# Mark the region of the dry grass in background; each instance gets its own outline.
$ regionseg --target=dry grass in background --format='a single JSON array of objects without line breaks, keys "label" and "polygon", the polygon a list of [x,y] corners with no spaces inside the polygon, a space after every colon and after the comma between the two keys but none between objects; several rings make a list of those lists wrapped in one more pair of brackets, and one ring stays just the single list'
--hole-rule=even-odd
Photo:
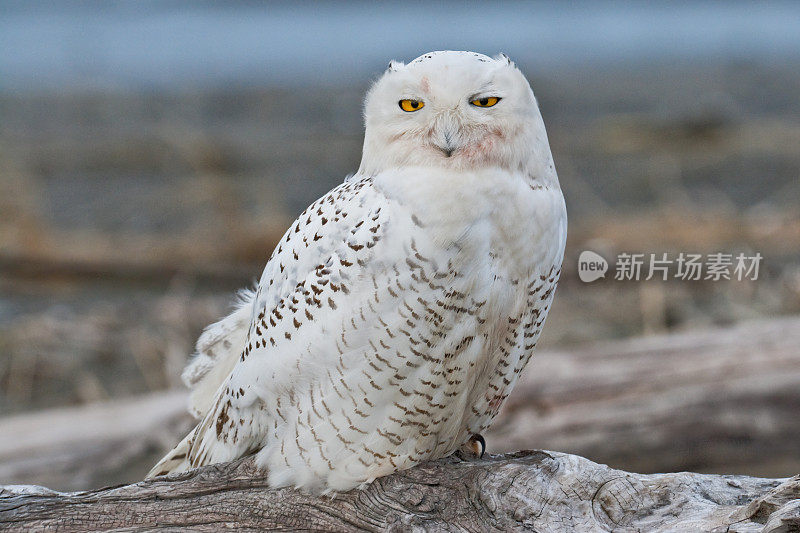
[{"label": "dry grass in background", "polygon": [[[274,244],[295,214],[358,166],[362,126],[357,100],[364,88],[296,91],[248,90],[186,94],[92,94],[0,97],[0,326],[0,411],[7,413],[76,404],[180,386],[177,376],[201,328],[225,311],[234,291],[257,277]],[[545,347],[800,312],[800,170],[798,103],[786,95],[786,87],[800,88],[800,77],[792,66],[735,65],[658,67],[631,72],[583,72],[533,80],[548,126],[571,218],[564,276],[543,339]],[[579,251],[590,248],[611,258],[618,252],[761,252],[765,259],[758,282],[579,282],[574,270]],[[351,107],[331,109],[327,102],[345,99],[354,103]],[[763,79],[778,79],[785,87],[763,86]]]}]

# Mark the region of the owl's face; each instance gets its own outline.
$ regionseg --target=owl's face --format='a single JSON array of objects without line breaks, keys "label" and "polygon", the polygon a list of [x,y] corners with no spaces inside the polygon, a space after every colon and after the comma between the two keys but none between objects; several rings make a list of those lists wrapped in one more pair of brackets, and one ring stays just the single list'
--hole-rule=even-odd
[{"label": "owl's face", "polygon": [[532,164],[543,158],[550,161],[549,147],[537,103],[526,79],[506,56],[491,58],[477,53],[448,51],[424,54],[407,65],[393,61],[386,72],[369,91],[365,105],[366,132],[361,172],[372,174],[391,168],[410,166],[441,167],[460,170],[494,166],[513,171],[529,172]]}]

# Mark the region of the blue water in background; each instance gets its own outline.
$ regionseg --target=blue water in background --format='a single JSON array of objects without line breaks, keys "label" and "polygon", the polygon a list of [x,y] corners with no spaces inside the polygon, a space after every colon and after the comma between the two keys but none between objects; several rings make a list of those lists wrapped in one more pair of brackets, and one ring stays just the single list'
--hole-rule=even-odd
[{"label": "blue water in background", "polygon": [[527,68],[543,70],[590,63],[594,66],[617,62],[727,58],[766,61],[800,57],[800,2],[699,2],[666,3],[582,2],[427,3],[329,2],[296,4],[252,1],[206,2],[155,1],[53,2],[0,0],[0,90],[133,89],[198,88],[230,85],[332,85],[365,79],[382,71],[390,58],[409,60],[431,49],[468,49],[493,55],[502,50]]}]

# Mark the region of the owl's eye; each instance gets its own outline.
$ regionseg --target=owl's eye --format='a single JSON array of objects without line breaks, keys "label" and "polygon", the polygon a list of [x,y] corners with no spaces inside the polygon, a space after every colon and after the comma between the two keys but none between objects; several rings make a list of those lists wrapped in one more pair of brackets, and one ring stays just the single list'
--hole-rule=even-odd
[{"label": "owl's eye", "polygon": [[412,112],[417,111],[423,107],[424,107],[424,102],[417,100],[408,99],[404,99],[399,101],[399,105],[402,110],[406,112]]},{"label": "owl's eye", "polygon": [[474,99],[469,103],[473,105],[479,107],[491,107],[495,105],[500,101],[500,97],[481,97],[483,98]]}]

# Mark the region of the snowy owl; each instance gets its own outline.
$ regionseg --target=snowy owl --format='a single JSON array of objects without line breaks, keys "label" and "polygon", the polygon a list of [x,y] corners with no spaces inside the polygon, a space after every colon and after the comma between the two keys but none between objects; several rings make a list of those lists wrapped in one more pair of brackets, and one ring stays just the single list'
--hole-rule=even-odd
[{"label": "snowy owl", "polygon": [[148,475],[156,476],[253,454],[273,487],[292,486],[314,492],[344,491],[430,459],[444,457],[461,448],[483,452],[482,432],[490,426],[532,354],[550,306],[560,273],[566,237],[566,209],[537,102],[524,76],[504,54],[493,58],[470,52],[441,51],[426,54],[407,64],[393,61],[368,92],[364,108],[366,129],[361,166],[353,176],[308,207],[286,232],[269,259],[255,291],[246,293],[233,313],[207,328],[198,340],[196,356],[183,374],[191,390],[190,409],[200,422]]}]

